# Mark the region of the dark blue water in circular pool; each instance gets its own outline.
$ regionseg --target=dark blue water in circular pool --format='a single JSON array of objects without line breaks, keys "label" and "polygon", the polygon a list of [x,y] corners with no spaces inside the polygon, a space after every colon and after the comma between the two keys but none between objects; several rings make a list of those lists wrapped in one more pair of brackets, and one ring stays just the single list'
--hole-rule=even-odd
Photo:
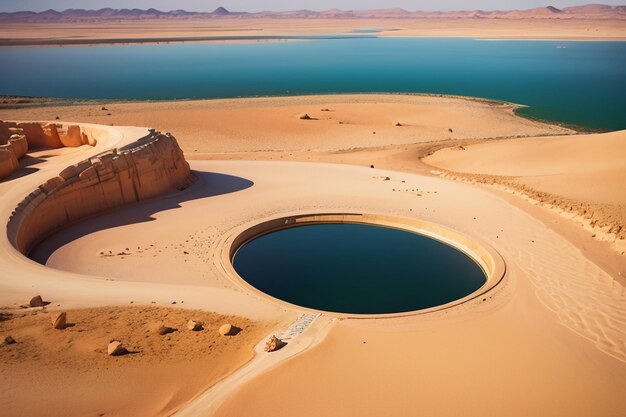
[{"label": "dark blue water in circular pool", "polygon": [[411,232],[379,226],[355,224],[316,224],[285,229],[260,236],[243,245],[235,254],[232,264],[239,275],[258,290],[277,298],[300,306],[327,311],[356,314],[380,314],[412,311],[441,305],[461,298],[480,288],[487,280],[480,266],[465,254],[439,241]]}]

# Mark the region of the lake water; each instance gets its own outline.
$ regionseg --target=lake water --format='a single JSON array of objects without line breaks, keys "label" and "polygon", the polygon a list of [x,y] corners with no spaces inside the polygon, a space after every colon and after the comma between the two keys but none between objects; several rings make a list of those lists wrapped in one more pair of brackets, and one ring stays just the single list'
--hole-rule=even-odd
[{"label": "lake water", "polygon": [[392,92],[453,94],[509,101],[530,106],[521,112],[529,116],[598,129],[613,130],[626,128],[626,42],[488,41],[465,39],[378,38],[373,36],[361,38],[315,39],[293,42],[261,42],[218,44],[214,43],[25,48],[9,47],[0,49],[0,94],[14,95],[153,100],[338,93]]},{"label": "lake water", "polygon": [[441,305],[461,298],[480,288],[487,281],[484,272],[471,258],[449,246],[424,236],[396,229],[370,225],[348,224],[317,224],[285,229],[264,235],[245,244],[235,254],[233,265],[240,276],[257,289],[269,295],[294,304],[319,310],[359,314],[376,314],[406,312]]}]

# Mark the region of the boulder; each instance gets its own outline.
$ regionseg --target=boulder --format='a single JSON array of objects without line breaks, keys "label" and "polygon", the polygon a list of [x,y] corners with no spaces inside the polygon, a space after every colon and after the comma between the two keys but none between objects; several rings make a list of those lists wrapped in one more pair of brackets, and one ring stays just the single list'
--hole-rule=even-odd
[{"label": "boulder", "polygon": [[311,118],[307,113],[303,113],[299,115],[299,119],[302,120],[311,120]]},{"label": "boulder", "polygon": [[187,328],[192,331],[199,331],[203,329],[203,323],[199,321],[191,320],[189,320],[187,324]]},{"label": "boulder", "polygon": [[6,346],[9,345],[14,344],[17,342],[10,336],[6,336],[8,337],[5,337],[3,343],[1,344]]},{"label": "boulder", "polygon": [[273,334],[267,342],[266,342],[264,350],[267,352],[272,352],[281,349],[282,347],[286,345],[286,343],[274,335]]},{"label": "boulder", "polygon": [[241,330],[241,329],[236,326],[229,324],[223,324],[219,329],[219,333],[223,336],[233,336],[238,334]]},{"label": "boulder", "polygon": [[55,329],[64,330],[67,326],[67,316],[66,312],[62,312],[58,314],[57,314],[55,318],[52,320],[52,324]]},{"label": "boulder", "polygon": [[108,355],[111,356],[120,356],[129,353],[127,349],[122,345],[120,341],[114,340],[109,343],[107,350]]},{"label": "boulder", "polygon": [[46,305],[40,295],[39,295],[32,297],[29,303],[29,306],[32,307],[41,307]]}]

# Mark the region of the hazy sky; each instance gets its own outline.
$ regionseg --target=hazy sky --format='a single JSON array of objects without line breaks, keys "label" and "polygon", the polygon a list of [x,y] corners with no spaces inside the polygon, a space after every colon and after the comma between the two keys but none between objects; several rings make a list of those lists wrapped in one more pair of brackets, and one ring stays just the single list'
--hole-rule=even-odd
[{"label": "hazy sky", "polygon": [[191,11],[210,11],[219,6],[223,6],[232,11],[291,10],[301,9],[322,10],[336,7],[342,9],[364,9],[401,7],[411,11],[420,10],[432,11],[437,10],[469,10],[473,9],[498,10],[523,9],[550,5],[558,7],[587,4],[592,2],[614,5],[626,4],[626,0],[510,0],[506,1],[498,0],[474,0],[470,1],[456,0],[174,0],[22,0],[0,0],[0,11],[34,10],[39,11],[50,9],[62,10],[70,8],[96,9],[104,7],[121,8],[140,8],[144,9],[152,7],[165,11],[176,9],[183,9]]}]

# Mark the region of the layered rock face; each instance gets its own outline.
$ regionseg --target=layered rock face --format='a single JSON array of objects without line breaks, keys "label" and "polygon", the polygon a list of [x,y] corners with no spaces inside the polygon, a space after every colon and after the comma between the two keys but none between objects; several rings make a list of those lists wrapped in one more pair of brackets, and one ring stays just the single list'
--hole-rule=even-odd
[{"label": "layered rock face", "polygon": [[[14,246],[26,255],[41,239],[63,227],[69,223],[106,210],[151,198],[168,191],[187,188],[193,181],[193,176],[180,148],[174,137],[170,135],[151,130],[149,135],[122,148],[109,151],[66,168],[56,177],[50,179],[40,186],[23,200],[14,211],[8,223],[8,236]],[[68,137],[78,138],[76,131],[71,134],[68,129]]]},{"label": "layered rock face", "polygon": [[17,123],[0,121],[0,179],[5,178],[19,168],[19,161],[29,149],[45,148],[76,147],[87,144],[94,146],[96,142],[95,138],[91,137],[81,130],[80,126],[74,125],[66,125],[53,123],[43,124],[34,122],[32,123]]}]

